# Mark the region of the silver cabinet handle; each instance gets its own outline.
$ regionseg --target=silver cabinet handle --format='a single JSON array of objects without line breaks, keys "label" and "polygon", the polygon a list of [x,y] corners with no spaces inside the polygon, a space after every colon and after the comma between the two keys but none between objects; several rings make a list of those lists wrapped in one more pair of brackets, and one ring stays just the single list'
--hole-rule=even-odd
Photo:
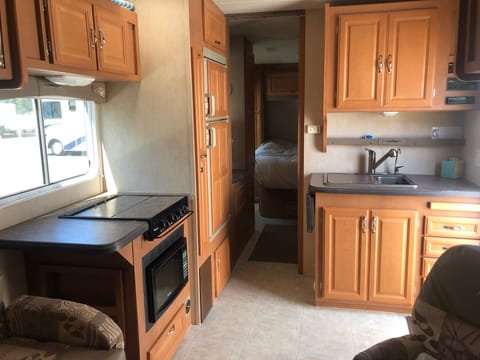
[{"label": "silver cabinet handle", "polygon": [[3,41],[2,34],[0,34],[0,67],[5,68],[4,53],[3,45]]},{"label": "silver cabinet handle", "polygon": [[175,331],[175,325],[171,325],[173,326],[168,330],[167,335],[167,336],[171,336]]},{"label": "silver cabinet handle", "polygon": [[456,231],[460,231],[464,230],[464,227],[462,226],[454,226],[444,225],[444,229]]},{"label": "silver cabinet handle", "polygon": [[366,216],[362,216],[361,218],[362,228],[362,233],[364,233],[364,235],[367,231],[367,220]]},{"label": "silver cabinet handle", "polygon": [[91,39],[91,47],[94,48],[95,48],[97,42],[97,38],[95,30],[92,25],[91,27],[90,25]]},{"label": "silver cabinet handle", "polygon": [[387,70],[389,74],[392,74],[393,69],[392,56],[393,55],[388,55],[387,64]]},{"label": "silver cabinet handle", "polygon": [[103,49],[104,48],[106,43],[106,39],[104,33],[102,29],[99,29],[100,43],[100,49]]},{"label": "silver cabinet handle", "polygon": [[377,226],[378,218],[377,216],[373,216],[372,218],[371,229],[371,233],[374,234],[375,234],[377,230]]},{"label": "silver cabinet handle", "polygon": [[380,55],[379,54],[377,62],[378,72],[379,74],[383,74],[383,57],[384,56]]}]

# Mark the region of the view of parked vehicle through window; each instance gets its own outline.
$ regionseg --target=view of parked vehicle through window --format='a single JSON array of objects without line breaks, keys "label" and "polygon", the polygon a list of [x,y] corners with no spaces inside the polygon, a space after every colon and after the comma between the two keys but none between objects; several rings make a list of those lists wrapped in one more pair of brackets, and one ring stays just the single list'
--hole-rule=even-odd
[{"label": "view of parked vehicle through window", "polygon": [[73,99],[17,98],[0,101],[0,160],[2,167],[0,174],[0,198],[27,191],[75,177],[87,174],[92,163],[93,155],[93,106],[86,101]]}]

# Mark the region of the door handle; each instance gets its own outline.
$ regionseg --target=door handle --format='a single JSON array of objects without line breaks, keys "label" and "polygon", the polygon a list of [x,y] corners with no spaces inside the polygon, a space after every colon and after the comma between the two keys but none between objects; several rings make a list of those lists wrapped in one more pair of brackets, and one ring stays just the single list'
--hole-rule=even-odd
[{"label": "door handle", "polygon": [[97,42],[97,38],[95,30],[93,26],[90,27],[91,37],[91,47],[94,48],[95,48]]},{"label": "door handle", "polygon": [[367,231],[367,220],[366,216],[362,216],[361,218],[362,228],[362,233],[364,233],[364,235]]},{"label": "door handle", "polygon": [[372,218],[371,227],[371,233],[374,234],[376,233],[377,229],[378,218],[377,216],[373,216]]},{"label": "door handle", "polygon": [[106,43],[106,39],[104,33],[102,29],[99,29],[100,45],[100,49],[103,49],[104,48]]},{"label": "door handle", "polygon": [[210,149],[215,147],[216,145],[216,131],[215,127],[211,126],[207,126],[207,148],[209,148]]},{"label": "door handle", "polygon": [[379,55],[377,60],[377,64],[378,72],[379,74],[383,74],[383,56],[381,55]]},{"label": "door handle", "polygon": [[208,93],[206,93],[205,96],[205,112],[207,117],[210,117],[215,115],[215,96]]},{"label": "door handle", "polygon": [[388,55],[387,64],[387,70],[389,74],[392,74],[393,70],[392,55],[390,55],[392,54]]}]

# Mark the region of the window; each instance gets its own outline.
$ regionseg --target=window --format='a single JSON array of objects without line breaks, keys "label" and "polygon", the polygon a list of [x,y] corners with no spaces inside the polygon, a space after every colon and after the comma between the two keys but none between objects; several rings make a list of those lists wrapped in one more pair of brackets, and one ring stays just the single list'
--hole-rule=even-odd
[{"label": "window", "polygon": [[31,98],[15,98],[17,99],[0,100],[0,161],[1,165],[0,180],[0,198],[2,198],[59,183],[63,181],[85,175],[89,172],[94,161],[93,140],[94,119],[93,112],[93,102],[71,99]]}]

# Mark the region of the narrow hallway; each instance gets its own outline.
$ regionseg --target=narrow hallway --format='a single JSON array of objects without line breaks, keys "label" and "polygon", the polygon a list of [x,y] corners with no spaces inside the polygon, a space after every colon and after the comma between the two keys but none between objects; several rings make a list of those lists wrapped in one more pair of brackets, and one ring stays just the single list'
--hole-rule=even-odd
[{"label": "narrow hallway", "polygon": [[297,265],[291,264],[247,261],[265,223],[285,223],[285,220],[267,219],[260,217],[256,212],[256,229],[232,272],[232,277],[219,297],[202,325],[192,326],[173,360],[201,360],[205,359],[238,360],[343,360],[351,359],[356,353],[377,342],[392,337],[407,334],[408,330],[404,315],[388,313],[366,311],[344,310],[313,306],[313,277],[297,275]]}]

